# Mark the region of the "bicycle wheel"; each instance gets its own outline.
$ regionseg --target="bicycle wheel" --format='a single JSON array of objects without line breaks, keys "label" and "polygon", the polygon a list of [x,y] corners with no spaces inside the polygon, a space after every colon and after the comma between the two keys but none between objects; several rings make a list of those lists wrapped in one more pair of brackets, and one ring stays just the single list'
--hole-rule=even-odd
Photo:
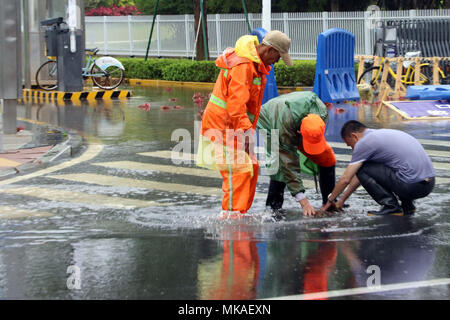
[{"label": "bicycle wheel", "polygon": [[[420,67],[420,74],[419,78],[420,82],[419,81],[420,85],[431,85],[433,82],[433,66],[430,64],[422,64]],[[443,81],[443,80],[441,72],[438,72],[438,80],[441,85]],[[415,78],[414,77],[414,69],[411,74],[410,81],[410,82],[414,83]]]},{"label": "bicycle wheel", "polygon": [[103,70],[94,64],[91,69],[91,74],[93,74],[92,79],[95,85],[101,88],[106,90],[110,90],[115,88],[119,86],[123,80],[124,76],[124,73],[122,69],[116,66],[110,66]]},{"label": "bicycle wheel", "polygon": [[[358,80],[358,84],[360,84],[362,80],[363,80],[368,83],[373,87],[377,84],[377,80],[378,80],[381,74],[381,66],[374,66],[365,70],[361,75]],[[374,77],[372,79],[373,74],[371,73],[374,72],[376,73]]]},{"label": "bicycle wheel", "polygon": [[49,60],[40,66],[36,74],[35,78],[37,86],[41,89],[49,91],[54,90],[57,88],[57,62],[52,60]]}]

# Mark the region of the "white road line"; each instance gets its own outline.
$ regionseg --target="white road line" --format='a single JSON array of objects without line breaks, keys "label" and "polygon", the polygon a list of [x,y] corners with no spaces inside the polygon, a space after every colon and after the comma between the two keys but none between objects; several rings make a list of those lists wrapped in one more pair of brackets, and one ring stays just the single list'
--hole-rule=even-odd
[{"label": "white road line", "polygon": [[0,185],[6,185],[37,177],[64,169],[80,163],[86,161],[90,160],[97,156],[102,150],[104,146],[101,144],[90,144],[85,152],[80,156],[74,159],[57,165],[28,174],[0,181]]},{"label": "white road line", "polygon": [[[161,165],[149,163],[145,163],[128,161],[118,161],[114,162],[110,162],[94,163],[92,164],[104,167],[123,169],[143,171],[155,171],[167,173],[172,174],[182,174],[202,177],[215,178],[222,179],[220,173],[216,171],[204,169],[191,168],[179,166],[171,165]],[[315,188],[315,183],[311,180],[307,179],[303,179],[303,183],[305,188]],[[269,182],[269,179],[266,179],[265,176],[260,175],[258,178],[258,183],[265,182]],[[337,170],[342,173],[343,172],[342,168]]]},{"label": "white road line", "polygon": [[337,290],[321,292],[287,296],[264,299],[265,300],[308,300],[323,299],[346,296],[364,294],[370,294],[389,291],[410,289],[414,289],[422,287],[426,287],[442,285],[450,285],[450,278],[442,278],[438,279],[393,284],[370,287],[364,287],[340,290]]},{"label": "white road line", "polygon": [[171,192],[186,193],[198,194],[212,196],[223,196],[223,191],[219,188],[207,187],[203,187],[192,185],[158,182],[160,181],[139,180],[131,178],[127,178],[95,174],[63,174],[59,175],[46,176],[55,179],[66,180],[91,184],[95,184],[108,186],[133,187]]},{"label": "white road line", "polygon": [[[436,146],[440,146],[449,147],[450,149],[450,141],[440,140],[420,139],[417,140],[422,144]],[[336,148],[351,149],[350,147],[345,144],[347,143],[339,142],[328,142],[328,143],[331,147]],[[425,148],[426,150],[428,149],[426,148]]]},{"label": "white road line", "polygon": [[[183,160],[190,164],[193,159],[193,154],[190,153],[178,154],[174,152],[174,154],[169,150],[163,150],[159,151],[139,153],[137,154],[144,156],[162,158],[167,159],[171,159]],[[434,165],[435,169],[446,170],[450,170],[450,164],[444,163],[439,163],[435,162]],[[440,177],[436,177],[436,184],[450,184],[450,178]],[[348,155],[336,154],[338,161],[350,161],[350,156]],[[314,188],[314,183],[306,179],[303,179],[306,188]],[[336,175],[341,176],[346,168],[336,168]],[[167,171],[159,170],[165,172],[172,173],[175,171]],[[203,174],[200,176],[205,176],[209,174]],[[148,170],[153,170],[149,168]],[[448,154],[450,155],[450,151]]]},{"label": "white road line", "polygon": [[37,211],[23,209],[19,209],[14,207],[6,206],[0,206],[0,219],[14,219],[18,218],[39,217],[48,217],[53,215],[49,212]]},{"label": "white road line", "polygon": [[109,162],[93,163],[93,165],[105,167],[111,167],[121,169],[126,169],[146,171],[156,171],[169,173],[176,174],[181,174],[213,178],[221,178],[219,171],[208,170],[197,168],[192,168],[180,166],[170,165],[161,165],[149,163],[136,162],[130,161],[116,161],[114,162]]},{"label": "white road line", "polygon": [[96,195],[80,192],[58,189],[34,187],[20,187],[16,188],[0,189],[0,193],[13,194],[17,195],[34,197],[49,200],[60,201],[74,203],[80,203],[97,206],[129,209],[153,206],[165,206],[169,204],[159,204],[153,201],[147,201],[118,197],[114,197],[98,194]]},{"label": "white road line", "polygon": [[434,136],[441,137],[450,137],[450,133],[433,133],[432,135]]},{"label": "white road line", "polygon": [[[175,161],[182,161],[186,163],[193,163],[195,160],[195,155],[191,153],[184,153],[180,154],[176,152],[173,153],[169,150],[161,150],[163,151],[146,152],[142,153],[138,153],[138,155],[168,159],[171,159]],[[426,153],[431,157],[450,158],[450,151],[426,150]],[[351,154],[344,154],[336,153],[336,157],[338,161],[350,162],[351,158]],[[439,163],[437,160],[432,163]]]}]

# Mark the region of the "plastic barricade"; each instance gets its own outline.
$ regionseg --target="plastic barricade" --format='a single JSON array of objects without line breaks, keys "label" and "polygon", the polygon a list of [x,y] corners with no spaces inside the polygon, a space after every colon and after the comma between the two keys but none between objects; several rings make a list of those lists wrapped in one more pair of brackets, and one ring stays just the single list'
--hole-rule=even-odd
[{"label": "plastic barricade", "polygon": [[450,100],[450,85],[420,85],[418,86],[408,86],[406,93],[406,98],[413,100]]},{"label": "plastic barricade", "polygon": [[318,38],[316,71],[313,91],[317,94],[322,101],[334,103],[342,102],[346,100],[359,101],[360,97],[356,84],[356,80],[354,62],[354,56],[355,38],[353,34],[346,30],[337,28],[333,28],[321,33]]}]

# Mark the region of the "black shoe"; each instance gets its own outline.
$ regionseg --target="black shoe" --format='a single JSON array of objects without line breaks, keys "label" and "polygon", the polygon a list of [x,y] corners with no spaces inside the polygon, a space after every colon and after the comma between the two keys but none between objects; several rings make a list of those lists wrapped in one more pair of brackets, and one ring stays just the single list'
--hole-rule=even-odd
[{"label": "black shoe", "polygon": [[368,214],[370,216],[374,215],[381,216],[392,215],[399,216],[403,216],[403,212],[401,208],[399,207],[391,207],[383,206],[381,210],[377,211],[369,211]]},{"label": "black shoe", "polygon": [[402,201],[402,205],[401,203],[403,214],[406,215],[414,215],[415,211],[416,213],[416,208],[413,202],[414,201]]},{"label": "black shoe", "polygon": [[272,213],[272,219],[273,217],[274,221],[278,221],[285,220],[286,218],[287,211],[283,209],[272,209],[271,215]]}]

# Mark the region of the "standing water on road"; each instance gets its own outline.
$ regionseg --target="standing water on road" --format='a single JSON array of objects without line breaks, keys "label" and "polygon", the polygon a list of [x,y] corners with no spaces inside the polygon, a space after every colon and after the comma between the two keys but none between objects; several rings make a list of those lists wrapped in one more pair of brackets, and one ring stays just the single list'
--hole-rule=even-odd
[{"label": "standing water on road", "polygon": [[[54,299],[260,299],[367,287],[372,268],[379,268],[380,285],[386,285],[425,281],[425,285],[374,291],[361,295],[334,294],[337,299],[415,299],[448,298],[448,286],[450,254],[450,165],[450,121],[405,122],[385,109],[379,118],[374,116],[375,108],[369,105],[347,104],[330,107],[326,136],[338,157],[337,176],[341,175],[350,159],[351,151],[340,139],[340,128],[347,120],[357,119],[374,128],[386,127],[404,130],[420,140],[431,157],[438,175],[436,187],[431,195],[417,201],[417,214],[412,217],[368,217],[364,213],[379,206],[360,188],[348,201],[350,207],[343,213],[325,217],[306,218],[301,215],[300,206],[286,193],[284,207],[287,212],[285,220],[275,221],[265,207],[269,178],[263,175],[259,177],[256,197],[248,216],[240,220],[220,220],[222,179],[218,173],[196,167],[190,154],[180,160],[170,152],[179,142],[181,133],[190,137],[191,153],[195,153],[196,121],[200,121],[201,108],[194,103],[193,95],[207,97],[209,90],[159,87],[155,88],[133,87],[134,96],[130,99],[61,104],[18,104],[18,116],[27,129],[36,133],[51,127],[59,127],[84,138],[86,143],[73,158],[67,156],[0,182],[0,298]],[[315,191],[314,182],[305,175],[306,194],[315,208],[321,206],[321,195]]]}]

